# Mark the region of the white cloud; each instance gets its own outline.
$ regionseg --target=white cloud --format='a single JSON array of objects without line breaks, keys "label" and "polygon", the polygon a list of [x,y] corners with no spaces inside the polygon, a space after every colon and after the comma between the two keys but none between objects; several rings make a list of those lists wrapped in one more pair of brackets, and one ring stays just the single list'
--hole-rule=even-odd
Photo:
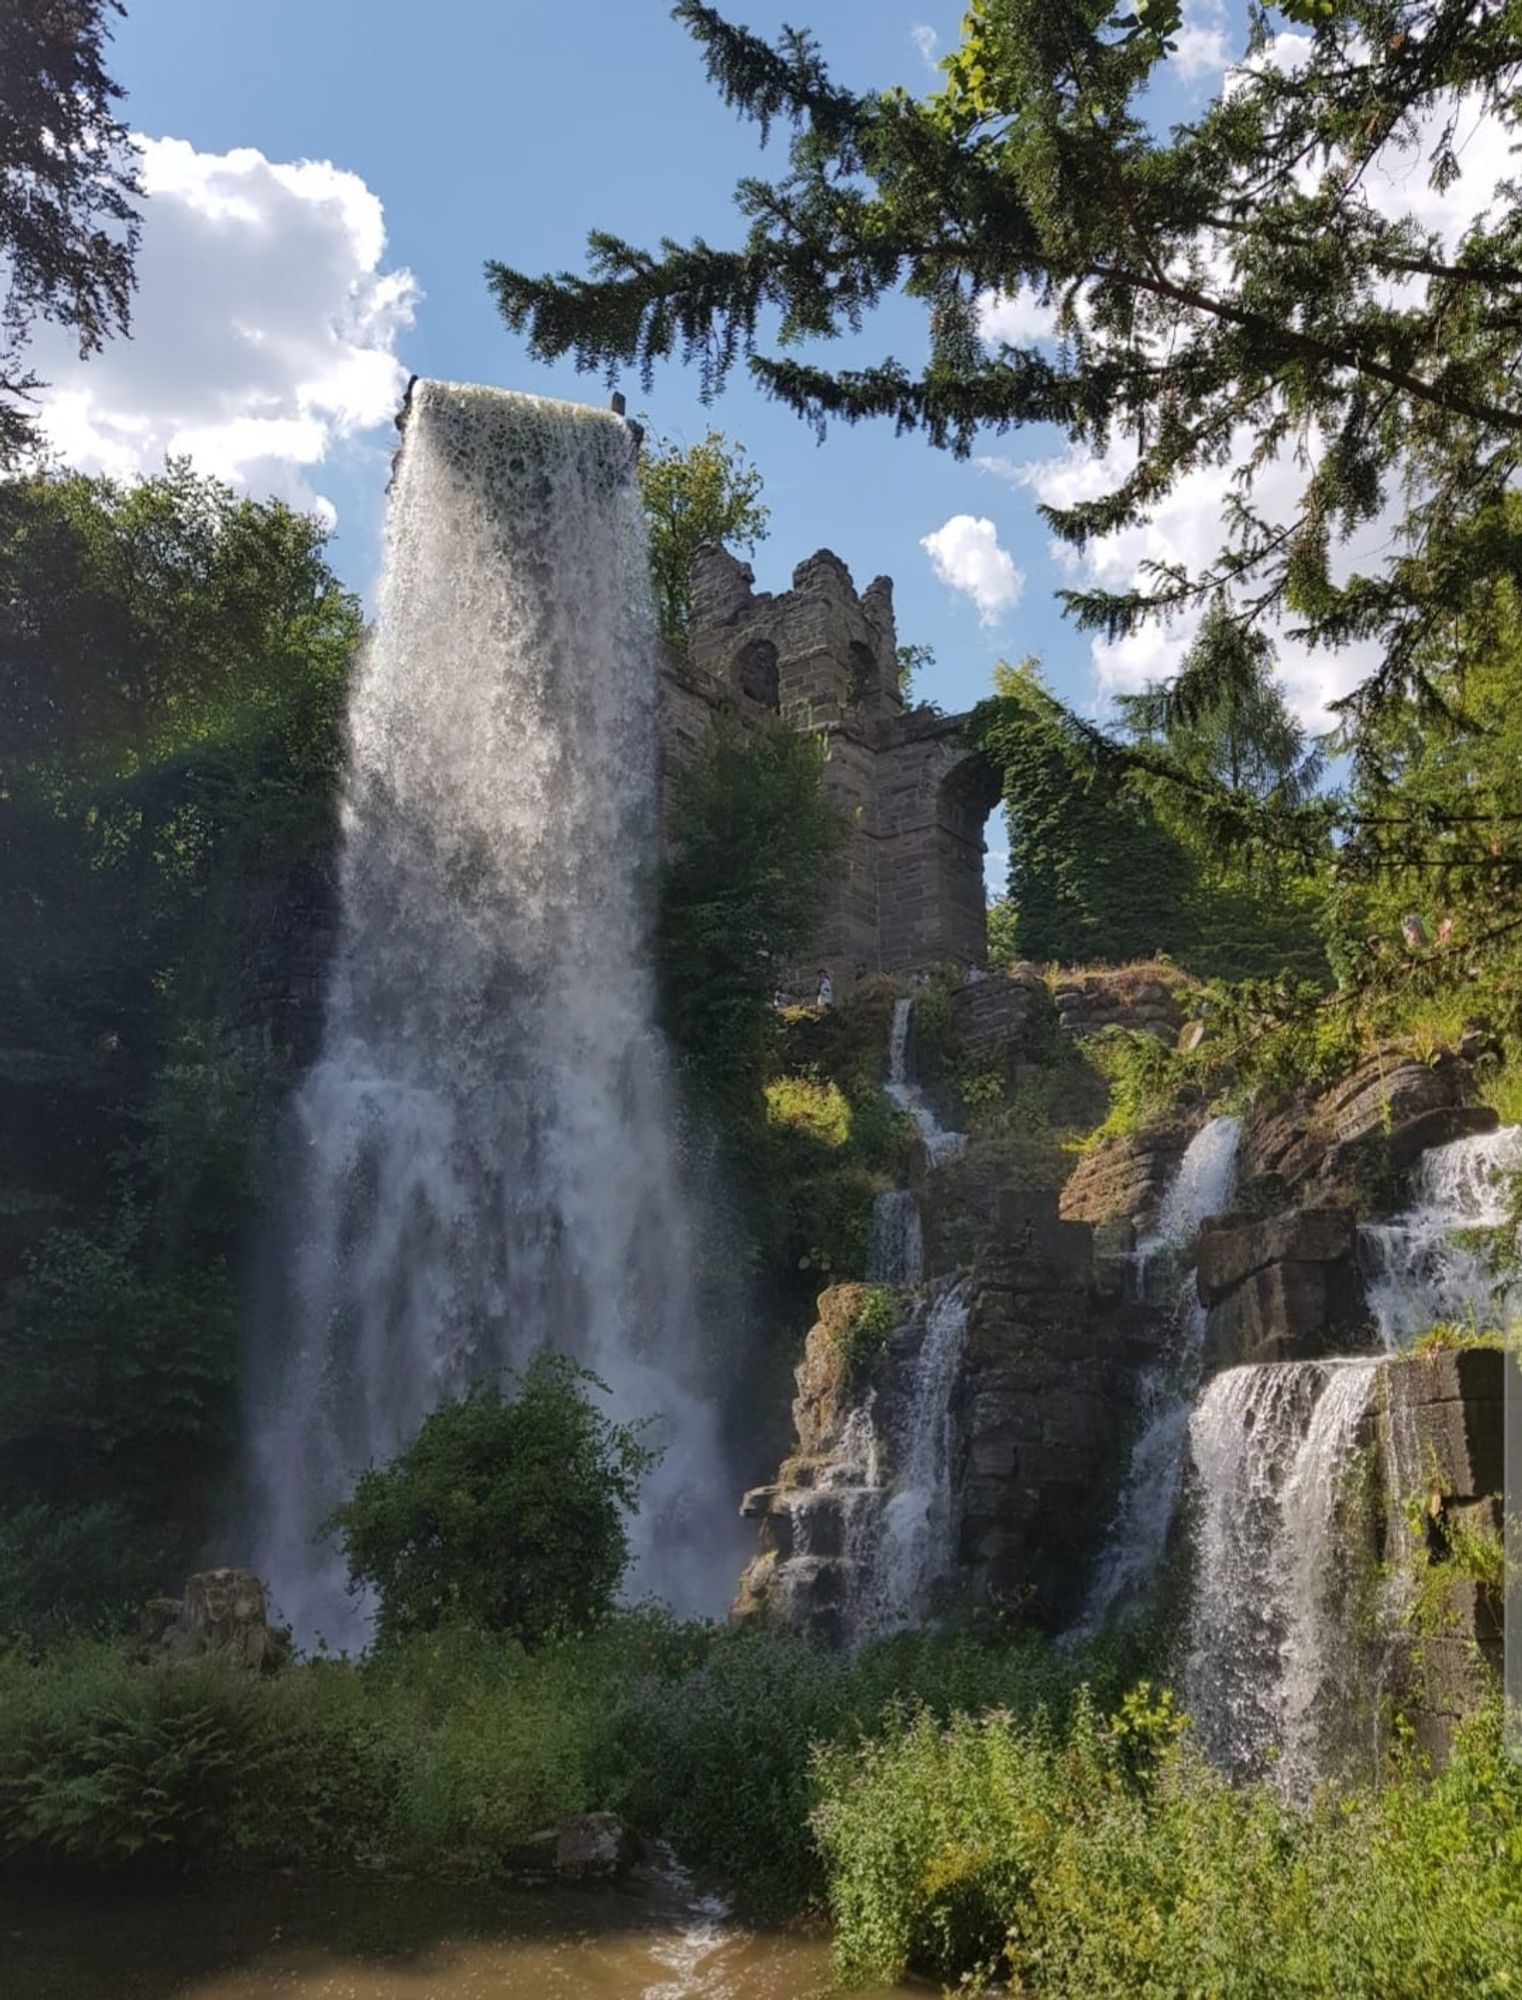
[{"label": "white cloud", "polygon": [[933,73],[938,73],[936,53],[939,45],[939,35],[933,26],[921,23],[910,27],[910,38],[925,67]]},{"label": "white cloud", "polygon": [[1039,302],[1030,287],[1024,287],[1008,295],[985,290],[977,300],[978,331],[984,339],[1015,345],[1028,345],[1053,338],[1056,316],[1055,309]]},{"label": "white cloud", "polygon": [[183,140],[140,140],[146,201],[132,333],[83,363],[58,334],[46,332],[34,343],[34,365],[51,386],[43,399],[42,422],[53,449],[77,468],[123,476],[157,469],[166,453],[182,454],[246,490],[278,496],[332,517],[332,507],[307,481],[337,442],[358,436],[392,417],[407,379],[394,343],[411,321],[419,289],[408,270],[383,268],[386,240],[381,202],[359,177],[327,162],[274,163],[254,148],[203,154]]},{"label": "white cloud", "polygon": [[1219,76],[1228,68],[1231,60],[1230,49],[1221,26],[1186,20],[1176,36],[1170,60],[1183,79],[1192,82],[1206,77]]},{"label": "white cloud", "polygon": [[1019,601],[1026,579],[1000,544],[993,521],[960,513],[920,540],[939,579],[949,587],[970,596],[984,625],[993,625]]},{"label": "white cloud", "polygon": [[[1462,168],[1459,180],[1441,194],[1428,186],[1428,158],[1455,103],[1450,99],[1424,120],[1410,144],[1387,146],[1365,171],[1361,183],[1373,208],[1387,216],[1411,215],[1452,251],[1473,219],[1493,203],[1496,186],[1516,170],[1505,126],[1472,103],[1460,105],[1454,144]],[[1118,591],[1153,582],[1141,567],[1146,562],[1175,563],[1194,576],[1209,568],[1219,549],[1232,466],[1202,467],[1179,481],[1140,524],[1096,540],[1082,550],[1054,540],[1048,551],[1063,573],[1083,584]],[[1329,727],[1328,706],[1376,669],[1378,645],[1367,641],[1332,652],[1309,648],[1276,634],[1281,681],[1290,704],[1310,729]],[[1123,448],[1104,457],[1078,444],[1047,460],[1023,461],[990,454],[974,460],[981,470],[1032,491],[1045,504],[1063,507],[1109,492],[1129,470],[1132,460]],[[1154,621],[1118,641],[1094,640],[1090,649],[1100,701],[1177,672],[1200,620],[1197,610],[1185,610],[1165,625]],[[1384,513],[1334,553],[1334,576],[1376,569],[1388,558],[1400,501],[1398,494]],[[1283,458],[1259,471],[1253,494],[1259,512],[1272,521],[1294,517],[1304,470]],[[1310,37],[1284,33],[1255,58],[1256,67],[1296,68],[1310,52]],[[1245,432],[1234,440],[1233,461],[1243,462],[1254,442]],[[1222,89],[1229,93],[1247,82],[1246,71],[1229,71]],[[993,311],[984,330],[1001,337]],[[1403,287],[1393,280],[1385,289],[1393,299]],[[1306,168],[1307,187],[1317,170]]]}]

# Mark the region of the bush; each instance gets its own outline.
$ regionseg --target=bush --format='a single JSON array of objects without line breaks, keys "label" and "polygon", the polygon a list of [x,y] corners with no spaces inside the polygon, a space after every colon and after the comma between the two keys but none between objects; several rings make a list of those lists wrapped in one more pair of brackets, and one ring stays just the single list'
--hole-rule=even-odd
[{"label": "bush", "polygon": [[614,1425],[596,1409],[587,1391],[604,1385],[563,1357],[541,1356],[524,1373],[517,1396],[509,1402],[487,1384],[430,1414],[412,1443],[389,1466],[362,1473],[352,1498],[335,1510],[330,1523],[342,1540],[353,1587],[371,1586],[379,1597],[377,1636],[384,1642],[456,1621],[514,1635],[529,1645],[588,1629],[608,1616],[629,1556],[624,1514],[636,1504],[640,1478],[657,1456],[639,1442],[638,1427]]},{"label": "bush", "polygon": [[1522,1926],[1522,1768],[1503,1754],[1498,1711],[1471,1724],[1449,1769],[1434,1780],[1399,1762],[1381,1789],[1321,1796],[1308,1811],[1286,1805],[1269,1786],[1231,1787],[1204,1766],[1187,1742],[1167,1747],[1172,1725],[1154,1713],[1147,1755],[1137,1762],[1135,1719],[1106,1722],[1093,1702],[1080,1701],[1066,1730],[1044,1717],[961,1716],[942,1729],[926,1713],[899,1720],[877,1741],[819,1756],[816,1828],[826,1858],[842,1968],[851,1978],[891,1980],[916,1965],[951,1981],[981,1968],[1044,2000],[1282,2000],[1418,2000],[1437,1992],[1498,1995],[1511,1989]]}]

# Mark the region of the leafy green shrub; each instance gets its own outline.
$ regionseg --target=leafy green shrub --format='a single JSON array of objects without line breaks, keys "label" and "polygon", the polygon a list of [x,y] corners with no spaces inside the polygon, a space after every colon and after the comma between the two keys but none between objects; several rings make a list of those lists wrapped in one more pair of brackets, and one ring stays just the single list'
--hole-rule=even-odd
[{"label": "leafy green shrub", "polygon": [[388,1466],[363,1472],[352,1497],[335,1510],[330,1525],[340,1536],[354,1586],[373,1586],[379,1601],[377,1629],[382,1642],[458,1620],[514,1635],[530,1645],[588,1628],[607,1617],[629,1556],[624,1516],[636,1504],[640,1478],[657,1456],[639,1441],[639,1427],[613,1425],[594,1405],[588,1392],[604,1385],[561,1356],[540,1356],[525,1371],[512,1401],[487,1384],[431,1413],[410,1445]]},{"label": "leafy green shrub", "polygon": [[905,1322],[905,1302],[898,1287],[886,1284],[865,1287],[856,1312],[836,1330],[835,1340],[852,1372],[865,1368],[881,1350],[889,1335]]},{"label": "leafy green shrub", "polygon": [[125,1630],[147,1601],[184,1567],[186,1551],[174,1528],[113,1500],[79,1506],[28,1504],[0,1514],[0,1644],[23,1639],[35,1645],[55,1644],[71,1636],[104,1635]]},{"label": "leafy green shrub", "polygon": [[267,1862],[338,1856],[384,1842],[392,1778],[376,1718],[363,1712],[352,1671],[317,1665],[266,1684],[216,1657],[167,1669],[134,1668],[114,1647],[73,1646],[32,1664],[14,1656],[0,1664],[0,1852],[96,1868],[139,1862],[256,1858]]},{"label": "leafy green shrub", "polygon": [[772,1125],[791,1129],[825,1147],[843,1146],[851,1135],[852,1120],[850,1107],[838,1084],[813,1073],[777,1075],[764,1088],[768,1120]]},{"label": "leafy green shrub", "polygon": [[1180,1087],[1181,1061],[1156,1035],[1110,1025],[1083,1043],[1084,1055],[1109,1086],[1109,1108],[1103,1121],[1089,1137],[1089,1144],[1135,1132],[1170,1109]]},{"label": "leafy green shrub", "polygon": [[811,1763],[816,1744],[856,1744],[909,1702],[942,1717],[957,1709],[994,1706],[1028,1714],[1043,1705],[1060,1714],[1071,1696],[1079,1669],[1037,1640],[987,1643],[966,1635],[947,1640],[916,1633],[866,1648],[854,1657],[825,1651],[790,1631],[760,1630],[721,1635],[676,1690],[655,1680],[636,1684],[616,1731],[624,1796],[639,1822],[663,1833],[690,1865],[715,1870],[761,1912],[780,1912],[815,1899],[822,1889],[821,1856],[808,1815],[815,1795]]},{"label": "leafy green shrub", "polygon": [[890,1980],[915,1964],[951,1981],[982,1967],[1043,2000],[1279,2000],[1421,2000],[1435,1992],[1502,1994],[1509,1990],[1522,1923],[1522,1767],[1504,1755],[1498,1708],[1470,1724],[1448,1769],[1434,1779],[1398,1759],[1381,1788],[1321,1795],[1307,1811],[1287,1804],[1266,1784],[1234,1788],[1206,1768],[1148,1696],[1145,1758],[1135,1759],[1137,1706],[1119,1728],[1102,1720],[1097,1703],[1080,1700],[1065,1729],[1043,1716],[959,1716],[943,1729],[923,1713],[901,1718],[874,1741],[819,1756],[816,1830],[826,1859],[842,1969],[852,1978]]}]

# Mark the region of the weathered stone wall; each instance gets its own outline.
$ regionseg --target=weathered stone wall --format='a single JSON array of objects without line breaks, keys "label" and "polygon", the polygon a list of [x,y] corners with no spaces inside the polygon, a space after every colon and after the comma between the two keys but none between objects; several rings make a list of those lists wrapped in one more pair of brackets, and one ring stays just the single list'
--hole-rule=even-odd
[{"label": "weathered stone wall", "polygon": [[1112,1026],[1153,1035],[1170,1045],[1176,1040],[1184,1018],[1182,1004],[1190,984],[1185,975],[1167,964],[1152,963],[1116,968],[1102,968],[1060,975],[1053,988],[1062,1033],[1079,1040]]},{"label": "weathered stone wall", "polygon": [[1125,1462],[1125,1442],[1134,1423],[1136,1372],[1163,1330],[1138,1303],[1122,1296],[1119,1265],[1096,1257],[1095,1234],[1087,1225],[1060,1220],[1053,1195],[1010,1193],[975,1265],[964,1390],[965,1472],[962,1484],[961,1558],[967,1580],[978,1597],[1022,1611],[1040,1630],[1061,1631],[1078,1612],[1115,1503]]},{"label": "weathered stone wall", "polygon": [[1499,1349],[1476,1348],[1396,1358],[1381,1368],[1380,1460],[1387,1477],[1384,1560],[1411,1567],[1403,1623],[1388,1664],[1389,1687],[1414,1727],[1418,1747],[1439,1764],[1447,1757],[1457,1722],[1476,1708],[1502,1672],[1502,1592],[1452,1560],[1461,1529],[1498,1545],[1503,1532],[1504,1446],[1504,1357]]},{"label": "weathered stone wall", "polygon": [[1000,792],[997,774],[961,741],[962,720],[922,708],[905,713],[897,688],[891,581],[877,577],[859,596],[843,562],[826,550],[798,565],[787,593],[757,593],[749,567],[720,548],[702,550],[693,565],[693,624],[687,660],[668,660],[663,677],[662,745],[666,771],[677,770],[723,714],[748,723],[774,714],[827,740],[825,790],[847,819],[848,837],[843,873],[827,908],[818,942],[794,976],[807,983],[822,962],[840,985],[857,969],[906,971],[938,962],[982,963],[986,948],[983,828]]}]

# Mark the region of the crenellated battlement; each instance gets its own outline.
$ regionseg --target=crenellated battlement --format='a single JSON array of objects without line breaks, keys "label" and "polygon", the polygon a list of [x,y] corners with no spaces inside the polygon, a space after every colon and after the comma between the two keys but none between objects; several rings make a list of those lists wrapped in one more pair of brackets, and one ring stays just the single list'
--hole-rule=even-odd
[{"label": "crenellated battlement", "polygon": [[693,621],[687,657],[669,660],[663,684],[663,739],[668,765],[690,756],[721,714],[754,723],[775,715],[827,739],[826,790],[844,810],[850,826],[845,872],[833,895],[809,969],[823,962],[839,982],[858,969],[906,971],[941,960],[981,964],[986,948],[983,878],[984,824],[1001,791],[997,775],[962,738],[964,717],[942,715],[926,705],[906,710],[900,693],[891,579],[879,575],[860,594],[840,557],[822,549],[799,564],[785,593],[756,592],[750,566],[720,547],[700,551],[692,566]]}]

